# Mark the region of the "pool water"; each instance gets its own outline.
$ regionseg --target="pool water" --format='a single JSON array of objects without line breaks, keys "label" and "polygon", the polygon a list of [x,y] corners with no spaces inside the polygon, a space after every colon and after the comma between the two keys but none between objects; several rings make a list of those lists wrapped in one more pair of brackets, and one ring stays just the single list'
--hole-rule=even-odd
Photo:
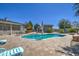
[{"label": "pool water", "polygon": [[64,37],[66,35],[56,34],[28,34],[30,35],[25,35],[21,37],[24,38],[25,38],[33,40],[41,40],[51,38]]}]

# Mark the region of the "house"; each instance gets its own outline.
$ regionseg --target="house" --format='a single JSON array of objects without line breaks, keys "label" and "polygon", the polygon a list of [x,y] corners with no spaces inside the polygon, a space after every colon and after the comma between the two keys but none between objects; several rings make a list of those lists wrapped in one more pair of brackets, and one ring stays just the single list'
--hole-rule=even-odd
[{"label": "house", "polygon": [[49,29],[53,30],[53,25],[43,25],[43,31],[47,33],[49,30]]},{"label": "house", "polygon": [[37,32],[48,33],[48,31],[52,31],[53,29],[53,25],[48,25],[46,24],[42,25],[44,24],[40,25],[39,25],[36,30],[33,31]]},{"label": "house", "polygon": [[4,19],[0,19],[0,34],[13,34],[20,33],[24,33],[25,31],[24,32],[25,28],[24,24],[23,24],[16,22],[10,21],[5,18]]}]

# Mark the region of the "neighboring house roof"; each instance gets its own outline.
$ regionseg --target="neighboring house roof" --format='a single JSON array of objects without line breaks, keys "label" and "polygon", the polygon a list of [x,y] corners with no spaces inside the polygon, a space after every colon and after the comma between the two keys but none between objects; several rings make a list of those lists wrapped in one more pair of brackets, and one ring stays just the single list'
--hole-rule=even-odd
[{"label": "neighboring house roof", "polygon": [[54,25],[43,25],[46,26],[50,27],[51,26],[52,27]]},{"label": "neighboring house roof", "polygon": [[4,19],[0,19],[0,23],[5,23],[9,24],[20,25],[24,25],[24,24],[17,22],[12,21]]}]

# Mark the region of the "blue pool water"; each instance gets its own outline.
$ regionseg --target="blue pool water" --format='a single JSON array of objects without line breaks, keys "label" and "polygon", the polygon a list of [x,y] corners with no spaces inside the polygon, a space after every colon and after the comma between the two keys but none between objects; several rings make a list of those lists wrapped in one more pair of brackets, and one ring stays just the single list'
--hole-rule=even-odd
[{"label": "blue pool water", "polygon": [[24,38],[25,38],[33,40],[41,40],[49,38],[55,38],[60,37],[64,37],[66,35],[56,34],[28,34],[30,35],[25,35],[21,37]]}]

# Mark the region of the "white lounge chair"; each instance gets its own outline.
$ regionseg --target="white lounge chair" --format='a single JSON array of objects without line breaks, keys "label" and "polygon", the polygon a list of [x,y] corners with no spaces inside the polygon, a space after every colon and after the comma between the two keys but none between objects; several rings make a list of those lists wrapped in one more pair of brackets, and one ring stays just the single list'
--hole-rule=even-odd
[{"label": "white lounge chair", "polygon": [[8,41],[4,39],[0,39],[0,45],[2,45],[6,43]]},{"label": "white lounge chair", "polygon": [[2,52],[1,54],[0,52],[0,56],[22,56],[22,55],[24,51],[25,50],[21,47],[16,47],[18,48],[14,48],[10,50]]}]

